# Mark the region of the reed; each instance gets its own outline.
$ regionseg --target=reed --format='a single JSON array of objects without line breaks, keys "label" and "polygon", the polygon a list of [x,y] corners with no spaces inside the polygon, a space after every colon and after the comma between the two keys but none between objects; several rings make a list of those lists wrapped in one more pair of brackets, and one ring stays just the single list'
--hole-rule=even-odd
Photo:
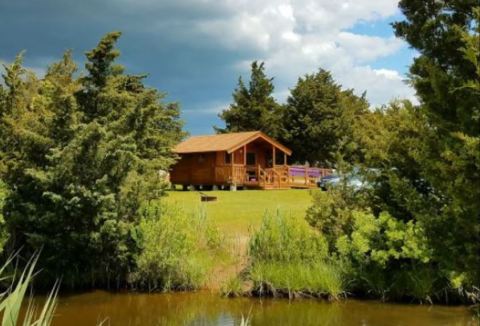
[{"label": "reed", "polygon": [[[8,266],[15,257],[11,257],[0,269],[0,279],[5,280],[11,278],[11,284],[4,293],[0,294],[0,312],[3,316],[1,326],[15,326],[20,324],[21,316],[20,311],[22,306],[25,302],[26,292],[33,279],[35,267],[40,254],[35,254],[27,263],[19,278],[5,276]],[[57,303],[57,296],[60,283],[56,282],[43,305],[40,309],[35,305],[32,298],[29,299],[27,308],[23,317],[22,324],[26,326],[46,326],[51,324],[53,319]]]}]

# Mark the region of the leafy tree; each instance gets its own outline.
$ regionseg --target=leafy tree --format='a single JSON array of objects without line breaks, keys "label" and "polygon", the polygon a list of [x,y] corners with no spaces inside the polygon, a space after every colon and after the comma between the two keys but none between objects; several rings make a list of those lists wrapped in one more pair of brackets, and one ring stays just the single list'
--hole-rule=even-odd
[{"label": "leafy tree", "polygon": [[292,89],[286,105],[283,110],[281,140],[293,150],[294,160],[301,162],[319,163],[324,166],[333,166],[338,152],[349,147],[348,151],[352,156],[355,149],[351,141],[352,124],[358,116],[367,111],[368,104],[364,96],[360,97],[355,96],[352,90],[343,90],[333,79],[330,72],[320,69],[317,73],[304,76],[298,79],[297,85]]},{"label": "leafy tree", "polygon": [[[424,113],[428,124],[434,132],[424,138],[422,148],[415,154],[415,160],[419,164],[422,178],[431,186],[431,190],[441,202],[424,200],[422,192],[416,192],[411,195],[425,207],[421,210],[408,209],[411,215],[424,223],[429,240],[435,251],[436,259],[443,267],[466,281],[464,285],[480,285],[480,260],[478,254],[480,250],[480,167],[478,163],[480,156],[480,70],[479,66],[480,48],[480,8],[477,1],[428,1],[402,0],[399,5],[406,19],[393,25],[398,36],[403,38],[420,53],[410,68],[411,81],[416,90],[421,102],[421,109]],[[414,183],[415,179],[409,178],[409,183]]]},{"label": "leafy tree", "polygon": [[241,77],[239,78],[238,85],[233,94],[233,102],[228,109],[220,113],[219,117],[225,121],[226,126],[224,129],[218,128],[214,128],[219,132],[235,132],[260,130],[274,137],[277,135],[279,106],[272,95],[274,87],[272,82],[274,78],[268,78],[265,73],[264,63],[259,63],[255,60],[251,65],[251,74],[248,88]]},{"label": "leafy tree", "polygon": [[5,82],[6,87],[4,104],[0,110],[4,136],[0,141],[2,155],[0,160],[1,176],[10,189],[3,212],[10,232],[13,249],[23,247],[26,255],[43,247],[43,257],[40,261],[46,278],[62,276],[67,286],[108,285],[114,281],[120,284],[131,269],[137,252],[137,227],[142,203],[162,195],[165,184],[158,171],[167,169],[176,159],[170,149],[183,136],[177,103],[163,103],[164,94],[143,85],[143,76],[123,74],[123,68],[113,63],[119,53],[114,46],[121,33],[113,32],[103,37],[97,47],[87,53],[86,76],[75,78],[77,68],[68,51],[62,60],[50,66],[44,79],[39,80],[22,68],[20,57],[6,69]]}]

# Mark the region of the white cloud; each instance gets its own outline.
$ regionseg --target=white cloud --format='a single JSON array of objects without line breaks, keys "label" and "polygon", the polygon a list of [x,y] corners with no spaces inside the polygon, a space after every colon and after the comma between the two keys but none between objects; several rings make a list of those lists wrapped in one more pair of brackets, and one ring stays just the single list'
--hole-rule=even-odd
[{"label": "white cloud", "polygon": [[368,0],[344,0],[340,1],[314,0],[283,1],[271,0],[261,1],[249,0],[233,1],[223,2],[224,14],[214,18],[196,21],[195,30],[216,40],[220,45],[232,50],[251,52],[251,59],[234,63],[240,72],[247,72],[249,61],[257,59],[266,61],[268,73],[276,77],[277,93],[282,100],[288,89],[294,85],[298,76],[316,71],[319,67],[332,71],[334,78],[346,87],[353,88],[359,93],[366,90],[368,99],[375,105],[387,102],[393,98],[403,97],[414,99],[414,91],[403,82],[403,78],[398,71],[386,69],[373,69],[370,64],[379,59],[392,55],[407,45],[395,37],[382,37],[357,34],[347,30],[359,22],[370,23],[385,19],[397,13],[397,0],[372,1]]}]

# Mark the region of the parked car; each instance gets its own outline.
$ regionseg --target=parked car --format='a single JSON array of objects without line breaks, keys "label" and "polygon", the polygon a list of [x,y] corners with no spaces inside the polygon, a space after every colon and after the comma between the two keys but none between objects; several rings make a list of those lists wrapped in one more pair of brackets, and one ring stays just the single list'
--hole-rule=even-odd
[{"label": "parked car", "polygon": [[327,188],[340,182],[340,177],[338,174],[334,173],[323,177],[318,181],[317,182],[317,186],[323,190],[327,190]]},{"label": "parked car", "polygon": [[322,178],[317,182],[317,186],[323,190],[326,190],[334,186],[341,184],[341,182],[345,182],[347,186],[355,190],[359,190],[369,186],[368,182],[358,173],[353,172],[349,174],[342,176],[336,173],[326,176]]}]

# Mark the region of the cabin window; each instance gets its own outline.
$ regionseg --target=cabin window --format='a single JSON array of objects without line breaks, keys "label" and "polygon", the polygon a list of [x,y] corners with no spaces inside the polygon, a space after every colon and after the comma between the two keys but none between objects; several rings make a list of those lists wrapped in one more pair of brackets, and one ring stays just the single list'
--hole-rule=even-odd
[{"label": "cabin window", "polygon": [[199,154],[198,159],[198,163],[200,163],[200,164],[204,162],[205,160],[205,156],[203,154]]},{"label": "cabin window", "polygon": [[256,163],[256,157],[255,153],[248,153],[247,151],[246,160],[246,164],[249,165],[255,165]]},{"label": "cabin window", "polygon": [[231,162],[231,154],[230,154],[227,152],[225,152],[225,164],[230,164]]}]

